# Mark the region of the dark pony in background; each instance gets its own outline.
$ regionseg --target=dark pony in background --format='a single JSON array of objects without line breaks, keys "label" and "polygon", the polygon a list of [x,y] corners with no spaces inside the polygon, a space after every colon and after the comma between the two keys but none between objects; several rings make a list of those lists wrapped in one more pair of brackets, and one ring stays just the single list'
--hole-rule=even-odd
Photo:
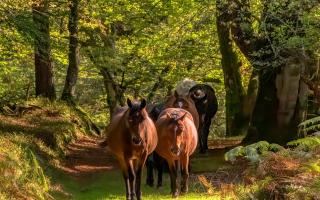
[{"label": "dark pony in background", "polygon": [[128,98],[127,103],[128,106],[118,109],[107,128],[106,127],[107,135],[107,144],[110,151],[114,154],[118,161],[124,177],[126,189],[126,199],[131,200],[136,198],[141,200],[141,192],[140,188],[141,184],[141,172],[148,155],[156,148],[157,142],[157,134],[155,126],[148,114],[145,108],[147,103],[144,99],[140,102],[132,102]]},{"label": "dark pony in background", "polygon": [[212,119],[215,115],[218,109],[218,102],[215,93],[214,89],[208,85],[204,84],[198,84],[194,86],[189,90],[189,94],[193,100],[195,104],[197,111],[199,115],[199,124],[198,133],[199,137],[200,151],[201,153],[205,153],[208,148],[208,137]]},{"label": "dark pony in background", "polygon": [[179,92],[175,91],[173,95],[169,97],[164,107],[167,108],[181,108],[188,111],[192,115],[194,123],[197,129],[199,128],[199,117],[197,109],[193,100],[190,95],[182,95],[177,93]]}]

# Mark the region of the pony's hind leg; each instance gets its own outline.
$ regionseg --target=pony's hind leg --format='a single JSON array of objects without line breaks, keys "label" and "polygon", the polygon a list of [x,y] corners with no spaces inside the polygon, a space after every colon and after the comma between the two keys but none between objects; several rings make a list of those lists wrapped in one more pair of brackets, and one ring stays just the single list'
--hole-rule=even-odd
[{"label": "pony's hind leg", "polygon": [[152,154],[148,156],[146,163],[147,169],[147,173],[146,184],[150,186],[151,187],[153,187],[154,183],[153,168],[154,170],[155,164],[154,156],[153,154],[155,153],[152,153]]},{"label": "pony's hind leg", "polygon": [[182,177],[181,182],[181,193],[187,193],[188,191],[188,186],[189,170],[189,158],[186,154],[186,157],[183,157],[181,160],[181,179]]},{"label": "pony's hind leg", "polygon": [[157,188],[161,187],[162,185],[162,180],[164,164],[164,160],[159,154],[155,153],[154,154],[154,159],[155,165],[157,169],[158,173],[157,180]]}]

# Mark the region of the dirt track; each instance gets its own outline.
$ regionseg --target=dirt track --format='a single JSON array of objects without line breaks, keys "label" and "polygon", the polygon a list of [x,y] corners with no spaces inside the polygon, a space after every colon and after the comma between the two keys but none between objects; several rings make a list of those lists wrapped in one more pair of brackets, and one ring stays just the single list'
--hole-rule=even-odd
[{"label": "dirt track", "polygon": [[95,136],[90,138],[82,138],[71,144],[67,148],[67,152],[66,161],[61,169],[64,171],[71,174],[80,176],[92,173],[114,170],[118,168],[116,160],[112,157],[111,153],[107,149],[107,147],[103,148],[98,145],[104,140]]}]

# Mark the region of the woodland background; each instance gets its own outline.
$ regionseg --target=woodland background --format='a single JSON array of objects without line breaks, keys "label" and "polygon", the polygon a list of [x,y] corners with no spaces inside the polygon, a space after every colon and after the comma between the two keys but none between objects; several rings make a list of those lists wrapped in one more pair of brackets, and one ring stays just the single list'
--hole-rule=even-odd
[{"label": "woodland background", "polygon": [[[145,98],[150,102],[163,102],[180,81],[186,78],[211,85],[215,89],[219,105],[219,110],[213,121],[210,135],[211,139],[238,136],[244,137],[244,142],[248,144],[262,140],[272,143],[285,144],[291,140],[300,138],[318,131],[320,96],[319,78],[320,28],[320,1],[316,0],[146,0],[139,1],[121,0],[2,0],[0,4],[0,106],[2,122],[0,127],[3,132],[19,132],[25,129],[23,124],[18,128],[6,121],[13,116],[21,116],[37,107],[49,105],[47,116],[56,116],[55,110],[59,110],[59,116],[75,111],[85,123],[83,126],[98,132],[104,128],[110,119],[110,115],[117,105],[124,105],[126,98]],[[62,143],[52,142],[56,136],[54,130],[52,135],[44,140],[63,149]],[[41,104],[35,97],[42,97]],[[38,134],[34,129],[29,131]]]}]

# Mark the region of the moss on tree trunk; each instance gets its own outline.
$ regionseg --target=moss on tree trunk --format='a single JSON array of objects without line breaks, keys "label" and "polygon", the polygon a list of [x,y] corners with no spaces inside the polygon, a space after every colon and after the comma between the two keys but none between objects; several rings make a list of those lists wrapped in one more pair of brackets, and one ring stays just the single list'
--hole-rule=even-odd
[{"label": "moss on tree trunk", "polygon": [[218,10],[217,19],[217,27],[220,49],[221,54],[222,58],[221,62],[223,70],[224,76],[224,82],[226,94],[225,104],[226,108],[226,135],[231,136],[240,135],[245,133],[249,120],[245,115],[243,109],[245,97],[244,89],[242,84],[240,72],[241,63],[238,58],[237,53],[234,51],[232,38],[231,36],[230,27],[228,24],[228,18],[227,14],[224,10],[224,5],[223,7],[218,0],[217,5]]}]

